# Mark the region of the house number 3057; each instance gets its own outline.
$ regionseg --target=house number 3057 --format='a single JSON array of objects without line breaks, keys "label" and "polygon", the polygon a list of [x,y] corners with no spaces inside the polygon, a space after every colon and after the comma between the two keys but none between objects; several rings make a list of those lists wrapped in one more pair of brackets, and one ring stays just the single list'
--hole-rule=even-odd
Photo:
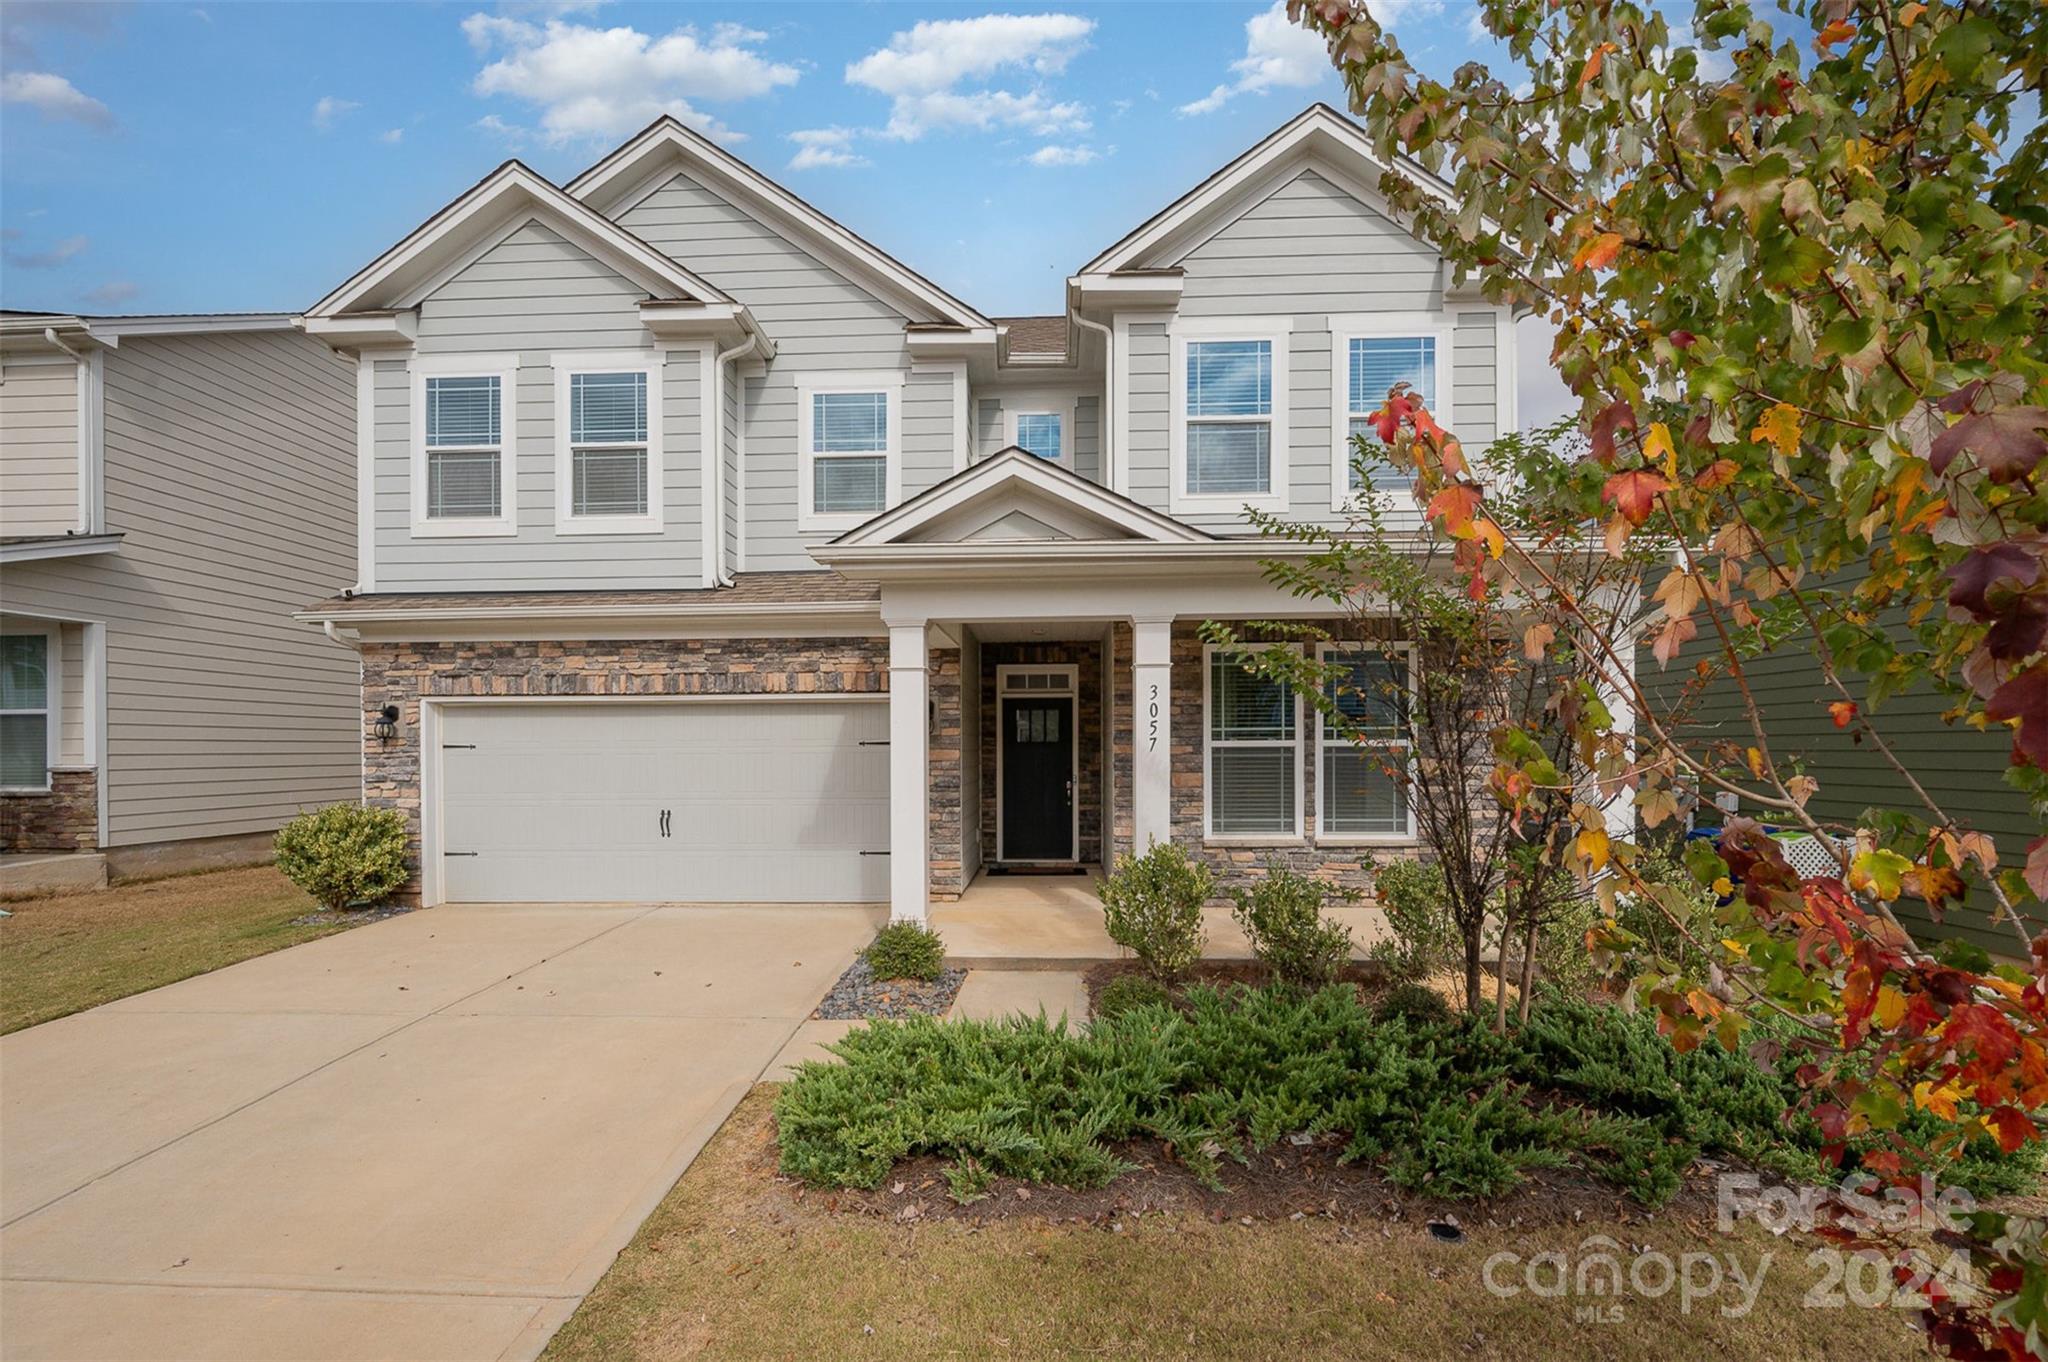
[{"label": "house number 3057", "polygon": [[1156,751],[1159,739],[1160,717],[1159,686],[1155,683],[1148,686],[1148,703],[1147,707],[1148,723],[1148,751]]}]

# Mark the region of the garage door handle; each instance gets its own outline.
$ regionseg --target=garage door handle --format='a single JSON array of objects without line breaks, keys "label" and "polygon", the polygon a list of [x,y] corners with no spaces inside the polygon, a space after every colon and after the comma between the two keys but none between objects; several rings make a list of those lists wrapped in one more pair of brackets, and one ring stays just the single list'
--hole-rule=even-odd
[{"label": "garage door handle", "polygon": [[856,744],[861,747],[878,746],[887,746],[891,745],[889,740],[861,740]]},{"label": "garage door handle", "polygon": [[476,744],[461,744],[445,743],[441,745],[443,750],[475,750]]},{"label": "garage door handle", "polygon": [[876,856],[887,856],[891,854],[888,850],[863,850],[858,853],[861,857]]},{"label": "garage door handle", "polygon": [[479,853],[472,851],[444,851],[444,857],[477,857]]}]

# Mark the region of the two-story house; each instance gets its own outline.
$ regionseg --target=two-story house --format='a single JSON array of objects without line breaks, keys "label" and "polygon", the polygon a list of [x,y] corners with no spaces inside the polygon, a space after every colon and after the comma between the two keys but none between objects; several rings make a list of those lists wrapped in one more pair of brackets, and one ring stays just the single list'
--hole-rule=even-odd
[{"label": "two-story house", "polygon": [[[1266,582],[1247,505],[1337,524],[1353,495],[1347,437],[1405,379],[1475,448],[1515,421],[1511,310],[1454,287],[1440,254],[1392,217],[1376,188],[1384,169],[1349,119],[1323,105],[1308,109],[1073,273],[1058,316],[990,318],[901,264],[711,142],[664,118],[560,189],[516,161],[502,166],[307,312],[301,325],[356,360],[360,580],[302,615],[362,651],[366,797],[416,819],[422,901],[884,901],[913,919],[985,873],[1092,868],[1155,840],[1175,839],[1232,879],[1273,858],[1352,882],[1414,837],[1400,789],[1348,744],[1323,741],[1311,707],[1210,657],[1196,634],[1202,620],[1296,617],[1304,607]],[[1351,625],[1339,647],[1362,671],[1406,676],[1410,653],[1384,630]]]},{"label": "two-story house", "polygon": [[267,858],[274,829],[303,810],[359,796],[358,659],[290,619],[307,597],[355,574],[352,368],[298,330],[290,313],[111,317],[0,312],[0,853],[0,890],[18,891]]}]

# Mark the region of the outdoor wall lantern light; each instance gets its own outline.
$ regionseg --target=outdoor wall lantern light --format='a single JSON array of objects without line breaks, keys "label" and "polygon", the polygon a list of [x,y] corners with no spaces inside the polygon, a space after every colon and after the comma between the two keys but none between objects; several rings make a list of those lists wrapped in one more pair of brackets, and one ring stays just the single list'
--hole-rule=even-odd
[{"label": "outdoor wall lantern light", "polygon": [[372,725],[373,734],[383,743],[389,743],[397,736],[400,709],[394,704],[388,704],[382,707]]}]

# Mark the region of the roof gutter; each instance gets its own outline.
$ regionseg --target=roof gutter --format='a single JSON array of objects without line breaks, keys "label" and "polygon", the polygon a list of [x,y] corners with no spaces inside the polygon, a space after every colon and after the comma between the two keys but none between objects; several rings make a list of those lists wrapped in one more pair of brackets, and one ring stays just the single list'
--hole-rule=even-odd
[{"label": "roof gutter", "polygon": [[740,344],[715,354],[713,366],[713,392],[711,396],[711,430],[714,436],[712,530],[710,538],[712,546],[712,580],[717,586],[728,587],[735,585],[725,559],[727,550],[724,507],[727,494],[724,465],[725,437],[723,418],[726,373],[729,364],[757,352],[763,339],[751,316],[743,309],[741,314],[747,330],[746,339]]},{"label": "roof gutter", "polygon": [[[1103,407],[1097,434],[1106,482],[1112,491],[1121,492],[1116,456],[1121,452],[1115,448],[1116,408],[1114,332],[1110,326],[1086,317],[1076,308],[1070,308],[1069,313],[1071,320],[1103,337],[1105,348],[1104,388]],[[1076,364],[1079,360],[1077,345]]]}]

